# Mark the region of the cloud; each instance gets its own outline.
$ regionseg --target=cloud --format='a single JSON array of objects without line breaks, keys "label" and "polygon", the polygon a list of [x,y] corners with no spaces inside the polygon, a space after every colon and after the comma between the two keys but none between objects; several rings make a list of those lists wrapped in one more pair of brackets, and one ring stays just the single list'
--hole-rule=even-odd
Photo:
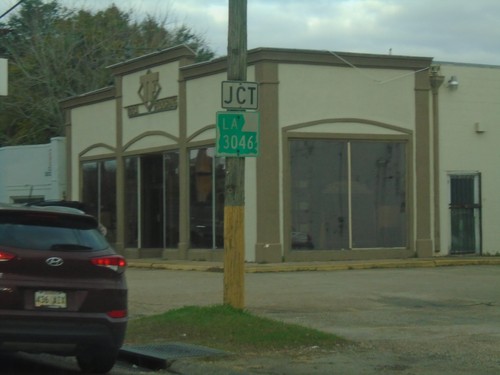
[{"label": "cloud", "polygon": [[[385,54],[392,50],[392,54],[433,57],[437,60],[500,65],[500,0],[488,0],[463,1],[455,0],[247,0],[248,30],[248,48],[267,47],[326,50],[353,52]],[[125,10],[133,9],[137,16],[148,14],[168,16],[178,23],[184,23],[203,36],[217,55],[225,55],[227,46],[228,20],[228,0],[120,0],[58,0],[61,4],[79,7],[102,9],[114,3]]]}]

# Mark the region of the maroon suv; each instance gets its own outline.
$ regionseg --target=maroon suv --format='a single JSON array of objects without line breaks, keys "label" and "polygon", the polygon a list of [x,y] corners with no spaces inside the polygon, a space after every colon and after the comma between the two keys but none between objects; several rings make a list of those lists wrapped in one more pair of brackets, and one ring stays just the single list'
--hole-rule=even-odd
[{"label": "maroon suv", "polygon": [[127,320],[127,289],[125,277],[126,260],[112,249],[99,230],[98,222],[92,217],[74,209],[63,207],[15,207],[11,205],[0,205],[0,351],[9,350],[75,356],[83,372],[106,373],[113,367],[125,335]]}]

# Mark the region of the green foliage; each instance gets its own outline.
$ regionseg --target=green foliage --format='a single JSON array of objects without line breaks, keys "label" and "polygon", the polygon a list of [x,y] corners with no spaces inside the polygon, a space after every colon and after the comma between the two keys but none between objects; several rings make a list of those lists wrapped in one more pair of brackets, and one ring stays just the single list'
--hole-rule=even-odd
[{"label": "green foliage", "polygon": [[188,26],[168,27],[168,19],[159,19],[149,15],[140,22],[134,21],[131,13],[121,10],[115,5],[94,13],[81,9],[69,9],[62,6],[56,1],[24,0],[17,14],[13,15],[6,24],[0,24],[1,28],[10,30],[0,38],[0,53],[9,60],[9,96],[0,99],[0,146],[26,144],[47,143],[51,137],[64,135],[63,119],[59,104],[60,100],[95,90],[113,84],[111,73],[106,67],[125,60],[181,44],[186,44],[197,53],[199,62],[211,59],[214,55],[201,36],[194,33]]},{"label": "green foliage", "polygon": [[226,305],[216,305],[208,307],[187,307],[169,311],[163,314],[136,319],[129,322],[126,341],[130,344],[164,342],[186,342],[234,352],[254,352],[285,351],[301,349],[311,347],[318,347],[322,349],[331,349],[346,341],[334,335],[303,327],[255,316],[246,311],[235,309]]}]

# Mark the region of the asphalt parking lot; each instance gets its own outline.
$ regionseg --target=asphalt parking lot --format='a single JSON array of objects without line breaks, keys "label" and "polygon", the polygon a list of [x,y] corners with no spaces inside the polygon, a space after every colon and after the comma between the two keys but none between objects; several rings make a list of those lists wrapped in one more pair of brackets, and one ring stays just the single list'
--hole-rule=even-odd
[{"label": "asphalt parking lot", "polygon": [[[209,373],[220,374],[398,374],[500,374],[500,265],[469,265],[463,266],[343,270],[336,271],[270,272],[246,273],[245,278],[245,308],[256,314],[337,334],[353,341],[355,345],[332,353],[309,353],[300,358],[230,358],[213,361],[184,360],[175,363],[174,370],[187,374]],[[131,318],[158,313],[174,308],[190,305],[208,305],[222,303],[223,273],[141,268],[130,267],[128,273],[130,310]]]}]

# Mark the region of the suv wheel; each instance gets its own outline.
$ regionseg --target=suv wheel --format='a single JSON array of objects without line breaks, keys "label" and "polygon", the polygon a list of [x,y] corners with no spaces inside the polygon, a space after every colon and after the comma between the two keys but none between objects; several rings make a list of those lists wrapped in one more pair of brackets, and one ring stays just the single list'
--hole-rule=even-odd
[{"label": "suv wheel", "polygon": [[76,355],[77,362],[81,370],[86,373],[104,374],[110,371],[113,367],[116,361],[118,352],[114,347],[100,345],[84,346]]}]

